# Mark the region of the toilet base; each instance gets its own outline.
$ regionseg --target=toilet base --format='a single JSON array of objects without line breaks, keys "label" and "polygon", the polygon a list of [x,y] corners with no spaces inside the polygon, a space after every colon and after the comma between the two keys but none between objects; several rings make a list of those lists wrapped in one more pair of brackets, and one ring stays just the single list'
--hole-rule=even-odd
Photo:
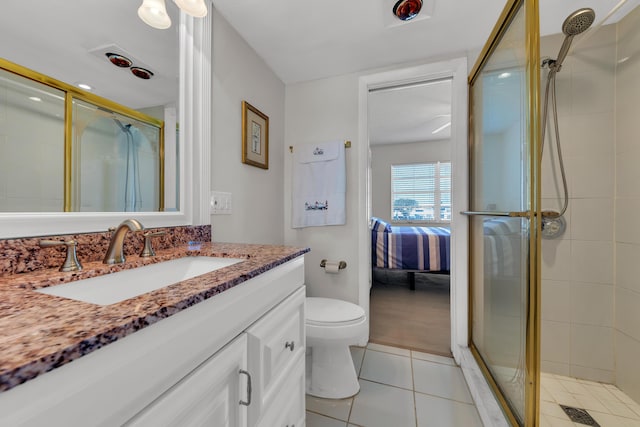
[{"label": "toilet base", "polygon": [[347,398],[353,396],[359,392],[360,387],[349,347],[345,345],[321,345],[307,348],[307,351],[311,353],[307,358],[307,364],[306,393],[312,396],[323,398],[338,399]]}]

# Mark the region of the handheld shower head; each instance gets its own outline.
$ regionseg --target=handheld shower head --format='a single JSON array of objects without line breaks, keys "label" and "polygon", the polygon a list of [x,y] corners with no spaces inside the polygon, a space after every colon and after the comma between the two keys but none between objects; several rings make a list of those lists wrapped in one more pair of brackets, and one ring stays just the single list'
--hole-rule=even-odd
[{"label": "handheld shower head", "polygon": [[573,37],[587,30],[591,26],[595,19],[595,12],[590,8],[583,8],[574,12],[565,19],[562,26],[562,30],[566,37],[564,40],[555,63],[555,67],[556,71],[560,71],[561,66],[569,50]]},{"label": "handheld shower head", "polygon": [[568,36],[574,36],[583,32],[587,30],[591,26],[595,19],[595,12],[590,8],[584,8],[576,11],[567,17],[563,23],[562,28],[563,33]]}]

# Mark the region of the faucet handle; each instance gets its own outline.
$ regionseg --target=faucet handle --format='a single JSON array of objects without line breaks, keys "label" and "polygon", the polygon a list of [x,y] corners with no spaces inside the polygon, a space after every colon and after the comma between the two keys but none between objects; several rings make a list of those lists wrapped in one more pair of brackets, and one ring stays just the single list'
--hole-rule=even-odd
[{"label": "faucet handle", "polygon": [[144,246],[142,252],[140,253],[140,257],[148,257],[155,256],[155,252],[153,249],[151,242],[151,238],[161,236],[167,233],[164,231],[160,231],[158,232],[147,232],[143,234],[144,238]]},{"label": "faucet handle", "polygon": [[77,271],[81,271],[83,268],[79,261],[77,257],[76,249],[78,244],[77,241],[72,239],[72,240],[63,241],[51,240],[41,240],[38,245],[43,248],[48,247],[66,245],[66,256],[65,260],[63,264],[59,269],[59,271],[64,272]]}]

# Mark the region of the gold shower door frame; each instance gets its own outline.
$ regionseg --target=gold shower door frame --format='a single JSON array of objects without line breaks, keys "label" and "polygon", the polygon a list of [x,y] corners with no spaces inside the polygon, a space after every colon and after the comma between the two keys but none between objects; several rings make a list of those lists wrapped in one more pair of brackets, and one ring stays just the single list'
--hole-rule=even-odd
[{"label": "gold shower door frame", "polygon": [[[540,109],[539,0],[509,0],[504,9],[469,76],[469,151],[470,173],[470,212],[466,212],[470,219],[469,318],[469,347],[510,423],[515,426],[539,427],[540,335],[541,267],[540,256],[541,252],[540,229],[540,182]],[[521,234],[524,250],[521,259],[525,274],[523,294],[524,300],[522,316],[524,323],[524,381],[522,417],[518,417],[474,340],[474,295],[484,292],[484,283],[474,283],[474,259],[481,258],[473,250],[479,242],[474,242],[473,225],[479,223],[478,218],[501,218],[522,222],[526,231]],[[526,208],[513,212],[474,207],[474,181],[482,177],[474,176],[474,148],[483,141],[475,141],[474,120],[482,121],[478,118],[482,112],[474,111],[474,85],[480,82],[487,65],[519,12],[524,14],[524,36],[522,50],[527,55],[522,59],[524,106],[522,114],[525,119],[522,153],[527,156],[522,163],[523,204]]]},{"label": "gold shower door frame", "polygon": [[164,121],[160,120],[138,111],[92,93],[84,91],[74,86],[7,60],[0,57],[0,69],[4,70],[33,81],[59,90],[64,92],[64,155],[63,212],[72,212],[72,176],[73,162],[72,158],[73,144],[73,104],[74,100],[84,101],[104,110],[137,120],[157,128],[159,132],[159,156],[158,160],[159,174],[159,201],[158,211],[164,211],[164,188],[165,184],[164,167],[165,156],[164,147]]}]

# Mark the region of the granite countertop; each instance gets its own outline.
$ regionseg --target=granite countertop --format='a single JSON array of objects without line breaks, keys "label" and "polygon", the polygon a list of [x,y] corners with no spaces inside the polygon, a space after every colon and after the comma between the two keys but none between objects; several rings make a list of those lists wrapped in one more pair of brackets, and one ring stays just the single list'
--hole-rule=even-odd
[{"label": "granite countertop", "polygon": [[[62,273],[51,269],[0,277],[0,392],[7,390],[102,347],[149,325],[222,292],[307,252],[307,249],[286,246],[218,243],[203,243],[196,246],[185,246],[156,251],[156,257],[145,258],[129,255],[125,264],[107,265],[97,262],[86,263],[82,272]],[[186,256],[207,256],[241,258],[245,261],[114,304],[103,306],[35,292],[36,289],[178,258]]]}]

